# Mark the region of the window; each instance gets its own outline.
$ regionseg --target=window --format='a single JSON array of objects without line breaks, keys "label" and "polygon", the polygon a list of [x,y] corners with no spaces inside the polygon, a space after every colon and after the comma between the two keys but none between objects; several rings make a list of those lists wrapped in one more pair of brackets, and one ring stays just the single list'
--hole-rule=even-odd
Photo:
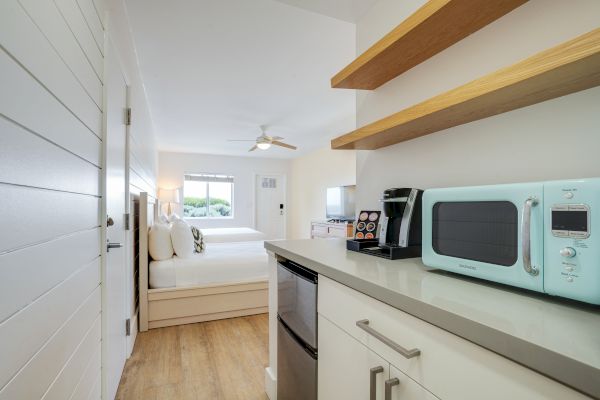
[{"label": "window", "polygon": [[194,218],[231,218],[233,215],[233,176],[218,174],[186,174],[184,177],[184,209],[183,216]]}]

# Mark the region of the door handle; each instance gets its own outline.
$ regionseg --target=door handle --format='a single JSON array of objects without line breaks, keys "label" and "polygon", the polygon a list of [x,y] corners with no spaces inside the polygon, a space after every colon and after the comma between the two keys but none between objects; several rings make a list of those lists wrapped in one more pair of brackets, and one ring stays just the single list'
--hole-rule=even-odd
[{"label": "door handle", "polygon": [[385,393],[384,400],[391,400],[392,396],[391,392],[393,387],[399,385],[400,383],[399,379],[397,378],[391,378],[393,379],[386,380],[385,383]]},{"label": "door handle", "polygon": [[110,252],[110,249],[121,248],[124,246],[122,243],[109,243],[111,242],[107,243],[107,252]]},{"label": "door handle", "polygon": [[377,387],[376,386],[376,379],[378,374],[383,372],[384,370],[382,366],[378,366],[370,369],[370,400],[376,400]]},{"label": "door handle", "polygon": [[392,340],[375,330],[369,326],[369,320],[365,319],[356,322],[356,326],[365,331],[391,348],[406,358],[409,359],[420,355],[421,351],[418,349],[406,349]]},{"label": "door handle", "polygon": [[536,267],[531,265],[531,209],[538,204],[538,200],[532,196],[527,199],[523,205],[522,226],[522,245],[523,267],[527,273],[533,276],[537,276],[540,270]]}]

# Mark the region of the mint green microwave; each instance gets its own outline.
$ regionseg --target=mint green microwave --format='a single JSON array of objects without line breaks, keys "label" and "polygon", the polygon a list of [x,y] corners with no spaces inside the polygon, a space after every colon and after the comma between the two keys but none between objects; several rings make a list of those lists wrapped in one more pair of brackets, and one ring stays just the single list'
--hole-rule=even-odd
[{"label": "mint green microwave", "polygon": [[468,187],[444,188],[426,190],[423,196],[423,220],[422,257],[424,265],[487,280],[594,304],[600,304],[600,178]]}]

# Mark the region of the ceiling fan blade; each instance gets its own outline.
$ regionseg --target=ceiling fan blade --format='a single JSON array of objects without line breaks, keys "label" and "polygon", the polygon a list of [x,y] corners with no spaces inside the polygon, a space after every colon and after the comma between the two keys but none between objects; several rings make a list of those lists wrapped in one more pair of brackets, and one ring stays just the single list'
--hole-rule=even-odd
[{"label": "ceiling fan blade", "polygon": [[275,136],[271,137],[271,140],[274,141],[279,141],[285,139],[282,137],[278,136]]},{"label": "ceiling fan blade", "polygon": [[251,152],[257,149],[258,148],[257,145],[255,145],[249,149],[249,152]]},{"label": "ceiling fan blade", "polygon": [[271,142],[271,144],[286,148],[294,150],[298,149],[297,148],[296,146],[291,145],[275,140]]}]

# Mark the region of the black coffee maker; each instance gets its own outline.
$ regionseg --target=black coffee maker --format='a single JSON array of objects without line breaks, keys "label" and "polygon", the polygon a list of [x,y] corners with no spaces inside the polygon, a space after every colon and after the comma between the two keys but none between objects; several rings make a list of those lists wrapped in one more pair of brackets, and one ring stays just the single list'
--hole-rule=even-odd
[{"label": "black coffee maker", "polygon": [[384,191],[381,201],[382,205],[381,228],[379,240],[379,246],[383,248],[389,247],[393,248],[397,247],[404,248],[414,246],[421,246],[422,237],[422,199],[423,191],[418,189],[410,188],[392,188]]}]

